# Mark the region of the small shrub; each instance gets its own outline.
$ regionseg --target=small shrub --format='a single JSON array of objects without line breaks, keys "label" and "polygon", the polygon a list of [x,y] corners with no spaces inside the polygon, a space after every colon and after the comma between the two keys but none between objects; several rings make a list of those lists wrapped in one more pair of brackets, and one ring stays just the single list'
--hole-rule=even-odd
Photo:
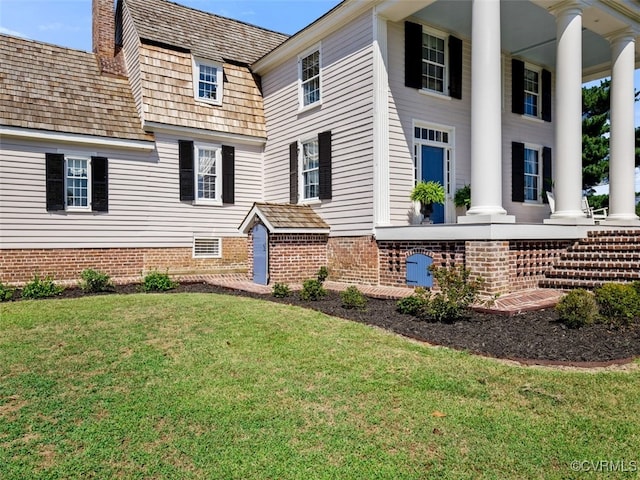
[{"label": "small shrub", "polygon": [[284,298],[289,296],[291,292],[289,287],[287,284],[275,283],[273,287],[272,293],[273,297],[278,298]]},{"label": "small shrub", "polygon": [[301,291],[300,296],[303,300],[308,301],[315,301],[320,299],[326,296],[327,292],[322,285],[322,282],[316,279],[310,279],[303,282],[303,287]]},{"label": "small shrub", "polygon": [[470,280],[470,270],[463,266],[446,268],[439,268],[432,265],[430,269],[441,290],[431,298],[426,312],[429,317],[436,321],[454,321],[466,315],[469,307],[471,305],[479,300],[479,291],[483,284],[482,279],[474,280]]},{"label": "small shrub", "polygon": [[577,328],[595,323],[598,318],[598,306],[594,295],[589,291],[582,289],[574,289],[562,298],[555,308],[561,321],[571,328]]},{"label": "small shrub", "polygon": [[430,292],[422,287],[416,287],[413,294],[398,301],[396,305],[396,310],[401,313],[419,317],[423,316],[424,313],[428,307],[430,298]]},{"label": "small shrub", "polygon": [[601,316],[606,320],[616,323],[628,324],[632,322],[634,318],[640,316],[640,296],[632,284],[610,283],[606,283],[594,291],[596,300],[599,307]]},{"label": "small shrub", "polygon": [[21,293],[22,298],[33,299],[45,298],[59,295],[65,288],[55,284],[53,280],[49,277],[42,279],[36,274],[33,280],[25,285]]},{"label": "small shrub", "polygon": [[81,272],[80,288],[86,292],[95,293],[110,291],[113,289],[113,285],[108,274],[91,269],[86,269]]},{"label": "small shrub", "polygon": [[323,266],[321,266],[317,274],[317,279],[320,283],[324,283],[324,282],[328,277],[329,273],[327,267]]},{"label": "small shrub", "polygon": [[631,283],[632,287],[636,290],[637,294],[640,295],[640,279],[639,281],[635,281]]},{"label": "small shrub", "polygon": [[342,302],[342,307],[346,309],[353,309],[364,310],[366,307],[367,299],[361,291],[355,286],[349,286],[346,290],[340,293],[340,297]]},{"label": "small shrub", "polygon": [[1,282],[0,283],[0,302],[9,301],[13,299],[14,291],[14,289],[10,287],[5,285]]},{"label": "small shrub", "polygon": [[171,280],[168,274],[155,271],[149,273],[144,277],[142,285],[142,290],[147,293],[152,292],[162,292],[170,290],[174,288],[180,284]]}]

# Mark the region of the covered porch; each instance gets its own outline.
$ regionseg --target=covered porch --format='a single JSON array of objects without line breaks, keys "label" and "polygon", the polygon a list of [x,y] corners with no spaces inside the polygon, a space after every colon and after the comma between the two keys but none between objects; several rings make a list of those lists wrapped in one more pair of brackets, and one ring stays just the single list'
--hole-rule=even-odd
[{"label": "covered porch", "polygon": [[[597,221],[582,209],[582,117],[581,98],[583,82],[611,76],[610,205],[606,220],[597,222],[605,226],[640,226],[640,221],[635,213],[635,177],[634,71],[640,64],[640,12],[637,3],[630,0],[537,0],[513,2],[494,0],[423,0],[400,2],[388,0],[376,7],[375,45],[381,59],[376,65],[383,66],[386,56],[386,22],[398,22],[410,19],[437,26],[471,41],[471,69],[470,162],[471,206],[467,212],[457,218],[458,224],[469,225],[468,229],[457,227],[450,231],[440,226],[430,225],[429,237],[458,235],[467,236],[467,232],[489,233],[489,238],[497,232],[508,232],[493,226],[522,222],[505,204],[503,197],[508,180],[504,175],[506,159],[504,130],[505,120],[503,83],[504,55],[548,66],[553,72],[553,109],[554,149],[551,165],[551,185],[555,200],[555,208],[541,226],[519,224],[514,233],[551,238],[567,235],[572,230],[554,227],[594,226]],[[390,194],[386,183],[389,170],[389,146],[378,139],[374,149],[375,195],[374,220],[377,235],[393,235],[389,213]],[[384,75],[378,76],[377,101],[380,106],[385,102]],[[421,226],[407,226],[402,235],[420,237]],[[375,127],[380,132],[385,131],[384,116],[379,116]],[[573,228],[576,239],[585,231]]]}]

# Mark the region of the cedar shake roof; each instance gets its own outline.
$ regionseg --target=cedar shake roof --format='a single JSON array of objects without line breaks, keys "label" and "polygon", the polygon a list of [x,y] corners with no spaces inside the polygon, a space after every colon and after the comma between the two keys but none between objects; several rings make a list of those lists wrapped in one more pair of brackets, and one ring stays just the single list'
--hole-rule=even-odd
[{"label": "cedar shake roof", "polygon": [[190,50],[193,55],[218,62],[233,61],[249,65],[282,43],[289,36],[244,23],[187,7],[165,0],[125,0],[140,39]]},{"label": "cedar shake roof", "polygon": [[133,140],[153,140],[152,136],[143,131],[127,79],[100,75],[97,58],[94,54],[0,34],[0,125],[14,127]]},{"label": "cedar shake roof", "polygon": [[252,208],[240,226],[240,230],[246,232],[252,227],[252,222],[256,216],[261,219],[267,228],[272,232],[298,230],[313,230],[317,231],[324,230],[329,233],[330,226],[308,205],[279,204],[269,203],[254,203]]}]

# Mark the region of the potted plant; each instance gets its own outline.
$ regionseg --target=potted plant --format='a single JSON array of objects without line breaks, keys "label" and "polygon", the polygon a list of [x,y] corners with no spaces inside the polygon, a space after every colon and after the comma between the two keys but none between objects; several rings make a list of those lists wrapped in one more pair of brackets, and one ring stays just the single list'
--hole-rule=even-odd
[{"label": "potted plant", "polygon": [[454,203],[456,207],[464,207],[467,211],[471,205],[471,190],[470,185],[465,185],[460,188],[455,192],[454,199]]},{"label": "potted plant", "polygon": [[421,210],[420,211],[424,219],[430,218],[433,210],[433,204],[445,204],[445,191],[443,186],[441,183],[434,181],[422,181],[417,183],[413,189],[410,196],[411,200],[420,202],[421,206]]}]

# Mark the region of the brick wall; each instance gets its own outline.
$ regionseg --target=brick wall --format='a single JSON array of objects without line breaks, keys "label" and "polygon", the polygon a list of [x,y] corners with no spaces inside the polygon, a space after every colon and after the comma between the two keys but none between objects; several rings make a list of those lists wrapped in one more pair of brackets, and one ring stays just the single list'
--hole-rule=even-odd
[{"label": "brick wall", "polygon": [[[269,280],[271,284],[278,282],[283,283],[300,283],[307,279],[314,278],[321,266],[327,266],[327,235],[321,234],[277,234],[271,233],[269,237]],[[248,257],[253,258],[252,252]]]},{"label": "brick wall", "polygon": [[491,295],[508,293],[510,291],[509,278],[509,241],[467,241],[465,244],[465,260],[466,266],[472,273],[472,278],[483,277],[484,283],[483,293]]},{"label": "brick wall", "polygon": [[406,287],[406,258],[414,254],[423,254],[432,257],[434,265],[445,267],[464,264],[465,258],[465,242],[453,241],[436,242],[422,241],[405,241],[401,242],[378,242],[379,252],[380,278],[380,285]]},{"label": "brick wall", "polygon": [[524,289],[537,288],[540,281],[545,278],[545,274],[560,258],[561,254],[567,250],[575,241],[569,240],[550,240],[536,241],[531,240],[527,241],[511,241],[509,245],[509,273],[510,291],[515,291]]},{"label": "brick wall", "polygon": [[3,249],[0,258],[0,281],[18,285],[30,281],[34,275],[50,276],[55,280],[78,280],[82,271],[89,268],[96,269],[108,274],[115,279],[119,277],[136,277],[152,270],[167,271],[171,274],[245,272],[247,268],[247,240],[243,238],[224,238],[222,242],[223,254],[222,258],[193,259],[191,248],[110,248],[80,249]]},{"label": "brick wall", "polygon": [[378,246],[373,236],[360,236],[358,237],[332,237],[328,239],[327,252],[328,269],[331,281],[369,285],[378,285],[380,277],[379,272],[379,257]]},{"label": "brick wall", "polygon": [[92,42],[93,52],[97,55],[100,66],[101,72],[119,76],[125,76],[127,75],[122,49],[116,48],[115,39],[115,19],[114,4],[113,0],[93,0],[92,5]]}]

